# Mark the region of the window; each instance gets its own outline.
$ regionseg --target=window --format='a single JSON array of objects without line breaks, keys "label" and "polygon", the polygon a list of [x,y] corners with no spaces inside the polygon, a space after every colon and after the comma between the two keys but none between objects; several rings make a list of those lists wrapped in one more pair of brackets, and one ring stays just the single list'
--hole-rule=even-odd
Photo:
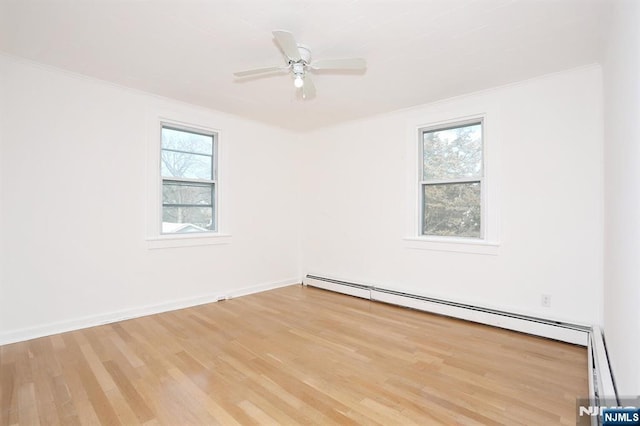
[{"label": "window", "polygon": [[162,191],[162,213],[161,234],[169,234],[216,232],[216,150],[217,134],[213,132],[162,123],[161,132],[161,168]]},{"label": "window", "polygon": [[480,239],[484,237],[482,219],[483,205],[483,119],[478,119],[419,129],[420,141],[420,180],[421,236],[458,237]]}]

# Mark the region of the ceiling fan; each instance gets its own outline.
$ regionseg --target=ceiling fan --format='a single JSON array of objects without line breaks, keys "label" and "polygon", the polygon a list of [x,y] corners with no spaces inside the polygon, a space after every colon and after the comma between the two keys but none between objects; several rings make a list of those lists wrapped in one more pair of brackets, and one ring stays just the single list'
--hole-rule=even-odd
[{"label": "ceiling fan", "polygon": [[315,87],[308,73],[317,70],[362,70],[366,69],[366,61],[361,58],[330,59],[311,61],[311,52],[309,47],[305,45],[297,43],[292,33],[284,30],[275,30],[272,33],[277,43],[285,55],[286,62],[286,66],[275,66],[248,70],[233,73],[237,77],[245,77],[279,71],[286,71],[291,73],[294,79],[294,85],[296,89],[301,89],[303,99],[311,98],[315,96]]}]

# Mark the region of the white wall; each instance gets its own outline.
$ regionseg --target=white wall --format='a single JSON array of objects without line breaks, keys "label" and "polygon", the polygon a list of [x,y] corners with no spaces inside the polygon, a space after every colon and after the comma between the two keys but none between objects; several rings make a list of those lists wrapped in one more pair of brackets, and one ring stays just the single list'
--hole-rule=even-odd
[{"label": "white wall", "polygon": [[603,68],[604,86],[605,147],[605,246],[604,265],[605,269],[604,320],[606,342],[619,394],[624,395],[640,395],[640,281],[640,74],[640,4],[636,1],[616,1],[614,7]]},{"label": "white wall", "polygon": [[[271,285],[299,282],[297,143],[291,133],[232,116],[198,108],[5,57],[0,57],[0,126],[2,133],[0,173],[1,191],[1,260],[0,343],[160,309],[166,309]],[[174,111],[181,116],[205,117],[221,130],[221,143],[226,155],[226,181],[220,183],[225,192],[226,222],[221,225],[232,234],[231,244],[149,250],[146,241],[146,210],[148,118],[158,111]]]},{"label": "white wall", "polygon": [[[307,138],[303,223],[303,272],[312,274],[385,287],[528,314],[592,324],[601,322],[603,203],[601,74],[599,66],[590,66],[483,92],[320,130]],[[407,170],[416,166],[406,147],[408,129],[421,117],[423,123],[468,115],[474,108],[476,113],[486,113],[492,129],[485,143],[492,145],[487,159],[499,203],[498,255],[492,255],[415,249],[402,237],[407,237],[406,216],[412,205],[407,200]],[[552,294],[552,306],[548,309],[541,306],[541,294]]]},{"label": "white wall", "polygon": [[[6,80],[6,73],[4,67],[0,66],[0,255],[2,255],[1,246],[2,248],[3,235],[2,218],[4,214],[2,193],[3,183],[2,184],[3,175],[2,171],[3,167],[3,156],[4,134],[3,130],[4,122],[4,113],[3,100],[6,96],[5,91],[5,85],[1,83]],[[6,323],[3,302],[6,298],[4,294],[3,269],[3,263],[0,257],[0,329],[2,329],[2,324]]]},{"label": "white wall", "polygon": [[[339,125],[302,136],[232,116],[198,108],[0,56],[0,130],[0,206],[1,260],[0,343],[155,310],[166,309],[248,289],[299,281],[303,272],[372,284],[484,306],[576,322],[599,323],[601,319],[603,221],[601,75],[596,65],[437,103]],[[415,166],[408,157],[407,130],[420,119],[422,124],[445,115],[460,116],[475,110],[486,113],[493,130],[488,165],[497,193],[499,254],[489,255],[415,249],[407,242],[408,191],[407,170]],[[231,244],[149,250],[146,241],[148,115],[167,110],[216,122],[227,152],[227,230],[233,235]],[[552,307],[542,308],[539,301],[542,294],[552,294]]]}]

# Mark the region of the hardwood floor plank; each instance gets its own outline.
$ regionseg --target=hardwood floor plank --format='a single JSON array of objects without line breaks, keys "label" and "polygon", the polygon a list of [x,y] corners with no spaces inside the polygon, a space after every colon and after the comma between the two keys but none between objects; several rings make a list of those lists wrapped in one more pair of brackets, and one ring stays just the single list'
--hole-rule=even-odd
[{"label": "hardwood floor plank", "polygon": [[[67,351],[71,356],[67,359],[74,363],[68,367],[77,373],[77,377],[86,397],[91,404],[94,413],[102,424],[117,425],[121,424],[117,415],[110,403],[105,391],[111,390],[116,385],[111,381],[106,379],[101,385],[90,365],[96,361],[92,359],[87,359],[81,349],[80,344],[86,344],[87,340],[84,338],[83,331],[71,332],[71,337],[65,340]],[[94,367],[98,370],[98,366],[94,364]]]},{"label": "hardwood floor plank", "polygon": [[327,425],[496,424],[525,425],[575,424],[575,399],[587,395],[587,356],[585,348],[500,329],[301,286],[291,286],[231,300],[134,319],[0,347],[0,424],[131,425],[219,424],[224,425],[283,424]]},{"label": "hardwood floor plank", "polygon": [[104,393],[108,392],[116,388],[116,385],[109,373],[94,351],[91,345],[87,344],[82,344],[80,349],[89,367]]},{"label": "hardwood floor plank", "polygon": [[79,425],[80,423],[78,416],[66,383],[63,376],[59,375],[60,376],[51,377],[50,382],[53,393],[55,407],[61,423],[65,425]]},{"label": "hardwood floor plank", "polygon": [[135,414],[140,423],[144,423],[153,419],[154,415],[145,402],[142,396],[138,392],[130,381],[125,375],[117,364],[112,361],[106,361],[104,364],[105,369],[111,377],[123,396],[127,403]]},{"label": "hardwood floor plank", "polygon": [[0,402],[1,406],[0,413],[0,425],[8,425],[14,423],[16,412],[17,414],[17,402],[15,395],[16,371],[14,363],[3,363],[7,359],[1,358],[2,362],[0,365]]},{"label": "hardwood floor plank", "polygon": [[35,387],[33,382],[22,383],[18,389],[18,393],[17,397],[18,401],[18,418],[20,424],[31,425],[40,425],[40,421],[38,413],[38,403],[35,392]]}]

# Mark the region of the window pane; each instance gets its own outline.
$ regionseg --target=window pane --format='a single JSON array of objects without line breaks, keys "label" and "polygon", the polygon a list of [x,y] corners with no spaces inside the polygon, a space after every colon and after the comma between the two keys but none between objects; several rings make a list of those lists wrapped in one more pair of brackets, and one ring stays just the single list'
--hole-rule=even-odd
[{"label": "window pane", "polygon": [[189,154],[163,150],[162,153],[162,168],[161,172],[163,177],[175,177],[212,180],[212,157],[196,154]]},{"label": "window pane", "polygon": [[213,207],[169,207],[165,206],[163,209],[163,214],[162,233],[187,233],[212,231],[216,229],[213,222]]},{"label": "window pane", "polygon": [[213,136],[199,134],[184,130],[175,129],[162,126],[162,149],[171,149],[180,151],[198,153],[212,155],[213,149]]},{"label": "window pane", "polygon": [[178,182],[165,182],[163,184],[163,204],[200,205],[204,205],[211,206],[213,197],[212,193],[213,185],[209,184],[201,184]]},{"label": "window pane", "polygon": [[474,178],[481,177],[482,169],[482,125],[478,123],[455,128],[423,132],[423,180],[443,180],[469,177]]},{"label": "window pane", "polygon": [[481,238],[481,187],[479,182],[472,183],[423,185],[423,235],[468,237]]}]

